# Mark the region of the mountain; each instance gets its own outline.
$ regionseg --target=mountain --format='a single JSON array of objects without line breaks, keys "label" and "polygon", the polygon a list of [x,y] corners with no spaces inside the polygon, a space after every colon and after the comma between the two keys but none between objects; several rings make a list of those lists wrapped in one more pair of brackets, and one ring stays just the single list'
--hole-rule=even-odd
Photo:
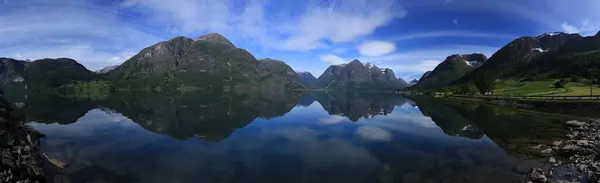
[{"label": "mountain", "polygon": [[401,78],[398,78],[398,80],[399,84],[403,86],[404,87],[406,87],[410,85],[408,82]]},{"label": "mountain", "polygon": [[57,87],[77,81],[88,81],[94,78],[96,74],[90,71],[73,59],[65,58],[49,59],[49,58],[37,60],[31,62],[6,58],[0,58],[0,83],[4,84],[19,83],[24,84],[33,90]]},{"label": "mountain", "polygon": [[454,83],[466,83],[475,81],[477,77],[485,75],[492,78],[499,78],[503,76],[514,72],[530,64],[534,60],[539,58],[546,53],[555,51],[565,45],[574,42],[580,41],[584,38],[578,34],[554,33],[548,33],[535,37],[531,37],[529,36],[517,38],[496,52],[482,65],[472,72],[466,75]]},{"label": "mountain", "polygon": [[475,53],[471,54],[457,54],[449,56],[432,71],[425,74],[414,87],[423,89],[426,88],[433,88],[442,87],[453,82],[471,72],[483,64],[487,61],[487,57],[480,53]]},{"label": "mountain", "polygon": [[115,80],[127,80],[121,84],[131,87],[148,87],[177,86],[184,85],[215,89],[228,88],[238,92],[269,91],[278,91],[294,85],[289,85],[274,76],[288,73],[288,77],[293,77],[288,65],[275,64],[271,65],[271,60],[263,64],[247,51],[237,47],[224,37],[216,33],[210,33],[194,39],[183,37],[176,37],[170,40],[161,42],[146,48],[109,73],[108,78]]},{"label": "mountain", "polygon": [[115,65],[113,66],[107,66],[102,69],[95,71],[97,74],[104,74],[109,72],[117,68],[118,66],[119,65]]},{"label": "mountain", "polygon": [[0,58],[0,80],[1,84],[7,84],[13,82],[23,82],[24,80],[23,76],[25,67],[25,65],[29,63],[29,62],[22,61],[9,58]]},{"label": "mountain", "polygon": [[332,65],[328,67],[325,72],[321,74],[317,80],[317,83],[318,87],[323,88],[327,88],[334,82],[336,77],[339,75],[342,70],[346,65],[347,64],[343,64],[339,65]]},{"label": "mountain", "polygon": [[298,89],[307,87],[300,79],[297,73],[288,65],[284,62],[279,60],[275,60],[268,58],[259,60],[260,63],[257,69],[266,71],[270,75],[266,76],[269,77],[271,83],[275,83],[285,87],[282,89],[290,88],[294,88]]},{"label": "mountain", "polygon": [[411,86],[412,86],[418,83],[420,81],[416,79],[414,79],[410,81],[409,84]]},{"label": "mountain", "polygon": [[325,88],[347,90],[386,90],[403,88],[407,86],[406,83],[399,80],[391,69],[384,68],[382,69],[368,63],[364,64],[356,59],[347,64],[330,66],[318,79],[318,83],[319,87]]},{"label": "mountain", "polygon": [[[594,36],[586,37],[579,40],[570,42],[559,48],[555,51],[547,53],[531,62],[531,64],[505,76],[509,78],[524,79],[530,79],[535,80],[549,78],[560,78],[577,76],[585,78],[589,77],[590,75],[590,69],[599,69],[598,65],[600,65],[600,32]],[[597,70],[591,74],[595,75],[599,74]]]},{"label": "mountain", "polygon": [[427,77],[428,77],[429,73],[430,75],[432,71],[426,71],[421,77],[419,80],[420,81]]},{"label": "mountain", "polygon": [[316,77],[309,72],[299,72],[297,73],[301,81],[310,88],[318,88],[318,81]]}]

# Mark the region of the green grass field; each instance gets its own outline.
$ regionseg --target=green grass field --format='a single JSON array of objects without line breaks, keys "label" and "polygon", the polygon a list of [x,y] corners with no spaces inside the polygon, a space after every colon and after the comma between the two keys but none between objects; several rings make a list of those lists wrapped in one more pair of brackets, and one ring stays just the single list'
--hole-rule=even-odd
[{"label": "green grass field", "polygon": [[[558,80],[546,80],[542,81],[523,82],[511,81],[504,81],[496,85],[495,95],[517,95],[534,96],[538,95],[563,96],[582,96],[589,95],[589,84],[569,82],[565,88],[555,88],[554,83]],[[593,95],[600,95],[600,87],[596,86],[593,89]]]}]

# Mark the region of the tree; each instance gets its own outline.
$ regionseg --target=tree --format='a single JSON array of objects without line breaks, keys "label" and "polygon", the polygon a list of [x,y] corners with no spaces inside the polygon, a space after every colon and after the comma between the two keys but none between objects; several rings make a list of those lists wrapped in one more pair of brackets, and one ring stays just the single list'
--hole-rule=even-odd
[{"label": "tree", "polygon": [[474,83],[475,86],[480,93],[483,94],[490,92],[494,92],[493,91],[495,88],[495,84],[494,80],[495,80],[492,76],[486,73],[484,73],[479,75],[478,75]]},{"label": "tree", "polygon": [[568,82],[568,81],[564,79],[560,79],[560,80],[554,83],[554,87],[557,88],[565,88]]},{"label": "tree", "polygon": [[458,87],[458,93],[465,94],[470,94],[477,93],[477,87],[476,89],[473,85],[469,84],[463,84]]}]

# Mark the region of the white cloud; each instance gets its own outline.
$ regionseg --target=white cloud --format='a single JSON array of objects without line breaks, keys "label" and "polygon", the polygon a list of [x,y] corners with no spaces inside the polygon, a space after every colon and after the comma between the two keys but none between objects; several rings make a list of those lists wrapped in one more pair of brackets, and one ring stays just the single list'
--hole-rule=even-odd
[{"label": "white cloud", "polygon": [[357,135],[362,138],[366,140],[375,141],[390,141],[392,137],[392,133],[382,128],[373,126],[362,126],[357,129],[356,134]]},{"label": "white cloud", "polygon": [[564,22],[562,25],[562,28],[564,32],[569,33],[579,33],[579,29],[576,27],[567,23],[568,22]]},{"label": "white cloud", "polygon": [[[333,1],[328,3],[306,3],[300,6],[296,3],[271,0],[259,1],[250,1],[243,3],[232,0],[215,1],[209,0],[188,1],[184,0],[176,0],[167,2],[160,0],[128,0],[123,3],[123,7],[131,8],[145,15],[152,15],[154,21],[158,21],[168,25],[176,32],[190,33],[203,32],[220,32],[227,35],[236,36],[240,39],[255,42],[269,48],[305,51],[327,47],[328,43],[339,43],[352,42],[369,35],[376,29],[397,18],[403,17],[406,12],[393,0],[374,0]],[[265,6],[276,5],[282,8],[265,10]],[[285,9],[286,5],[290,9]]]},{"label": "white cloud", "polygon": [[324,124],[336,124],[342,122],[346,120],[346,118],[342,116],[332,115],[331,116],[324,118],[320,118],[319,121]]},{"label": "white cloud", "polygon": [[[91,6],[90,1],[76,1],[56,0],[42,3],[37,6],[31,6],[28,2],[13,3],[0,7],[0,34],[9,36],[0,36],[0,55],[11,55],[18,52],[22,59],[31,59],[65,57],[73,58],[81,63],[89,69],[94,70],[116,64],[109,59],[116,57],[126,58],[120,52],[136,53],[145,47],[164,39],[147,32],[150,28],[140,25],[134,21],[124,21],[116,10],[98,6]],[[14,11],[3,11],[5,10],[16,10]]]},{"label": "white cloud", "polygon": [[393,52],[397,49],[394,43],[385,41],[368,41],[358,46],[357,48],[360,54],[364,56],[383,56]]},{"label": "white cloud", "polygon": [[331,65],[337,65],[345,63],[344,59],[341,58],[341,57],[331,54],[326,54],[328,55],[324,55],[320,56],[320,59],[325,62]]},{"label": "white cloud", "polygon": [[598,30],[598,26],[594,23],[592,23],[589,19],[585,19],[579,28],[574,25],[572,25],[567,22],[562,23],[561,28],[562,26],[563,31],[567,33],[579,33],[585,36],[587,36],[596,34]]}]

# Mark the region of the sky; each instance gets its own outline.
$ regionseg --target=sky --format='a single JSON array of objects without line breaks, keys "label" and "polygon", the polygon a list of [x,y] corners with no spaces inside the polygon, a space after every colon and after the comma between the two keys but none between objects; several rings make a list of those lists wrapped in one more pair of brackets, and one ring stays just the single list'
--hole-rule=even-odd
[{"label": "sky", "polygon": [[285,0],[66,0],[0,0],[0,56],[21,59],[32,59],[66,57],[75,59],[92,71],[108,66],[121,64],[144,48],[177,36],[195,38],[207,33],[215,32],[222,34],[238,47],[247,50],[258,58],[270,58],[284,61],[298,72],[307,71],[318,77],[330,64],[341,64],[355,59],[374,64],[380,67],[393,69],[397,76],[409,80],[420,77],[425,71],[431,70],[449,55],[481,52],[489,56],[512,40],[521,36],[533,36],[556,31],[594,35],[600,28],[600,0],[579,0],[575,1],[557,0]]}]

